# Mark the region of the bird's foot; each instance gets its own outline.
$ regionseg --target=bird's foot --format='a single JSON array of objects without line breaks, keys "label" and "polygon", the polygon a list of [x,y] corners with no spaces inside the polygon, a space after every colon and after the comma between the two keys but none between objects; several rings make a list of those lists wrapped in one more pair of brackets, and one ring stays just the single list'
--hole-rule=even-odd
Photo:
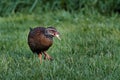
[{"label": "bird's foot", "polygon": [[48,60],[52,61],[54,59],[48,55],[44,57],[44,60],[48,59]]},{"label": "bird's foot", "polygon": [[51,60],[52,60],[54,59],[50,56],[45,52],[44,51],[45,58],[44,56],[45,61],[46,59]]}]

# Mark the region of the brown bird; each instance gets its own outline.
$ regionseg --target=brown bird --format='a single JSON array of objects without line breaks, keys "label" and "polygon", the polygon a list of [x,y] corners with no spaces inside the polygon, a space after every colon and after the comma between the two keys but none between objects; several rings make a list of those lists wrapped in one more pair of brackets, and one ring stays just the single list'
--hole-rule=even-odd
[{"label": "brown bird", "polygon": [[33,53],[37,53],[41,63],[42,61],[42,55],[43,53],[45,57],[43,58],[45,59],[52,60],[52,57],[47,54],[46,52],[53,43],[53,37],[57,37],[60,41],[59,33],[54,27],[50,27],[46,28],[42,27],[35,27],[37,28],[30,29],[30,31],[28,35],[28,44]]}]

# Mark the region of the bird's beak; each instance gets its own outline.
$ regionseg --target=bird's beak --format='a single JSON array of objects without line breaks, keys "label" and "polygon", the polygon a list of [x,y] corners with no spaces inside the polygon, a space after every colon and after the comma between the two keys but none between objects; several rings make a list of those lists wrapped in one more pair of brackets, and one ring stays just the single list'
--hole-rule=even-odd
[{"label": "bird's beak", "polygon": [[60,41],[61,39],[58,34],[56,35],[55,35]]}]

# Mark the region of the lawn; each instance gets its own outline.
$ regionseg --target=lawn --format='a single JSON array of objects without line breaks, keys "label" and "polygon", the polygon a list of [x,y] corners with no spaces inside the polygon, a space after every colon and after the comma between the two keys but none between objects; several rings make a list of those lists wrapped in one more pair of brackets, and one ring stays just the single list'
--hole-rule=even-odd
[{"label": "lawn", "polygon": [[[54,11],[56,12],[52,12],[41,14],[37,14],[33,13],[29,14],[20,14],[12,15],[8,17],[1,17],[0,20],[0,80],[119,80],[120,78],[120,19],[119,15],[105,16],[98,14],[89,14],[77,13],[73,14],[65,11]],[[58,39],[54,38],[54,43],[52,47],[47,51],[54,59],[52,62],[44,59],[41,65],[37,55],[33,54],[29,48],[28,44],[27,43],[27,37],[29,32],[29,28],[31,27],[35,27],[39,26],[46,26],[44,27],[52,26],[56,27],[59,32],[60,32],[60,36],[62,40],[60,42]]]}]

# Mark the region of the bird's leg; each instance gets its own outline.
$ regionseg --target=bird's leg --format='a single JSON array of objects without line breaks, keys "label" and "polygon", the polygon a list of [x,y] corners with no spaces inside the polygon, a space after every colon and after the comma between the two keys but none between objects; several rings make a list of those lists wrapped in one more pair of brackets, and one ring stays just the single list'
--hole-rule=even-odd
[{"label": "bird's leg", "polygon": [[43,52],[45,56],[44,59],[47,60],[45,59],[52,60],[53,60],[51,56],[49,56],[45,51]]},{"label": "bird's leg", "polygon": [[40,60],[40,63],[42,63],[42,53],[39,53],[38,56]]}]

